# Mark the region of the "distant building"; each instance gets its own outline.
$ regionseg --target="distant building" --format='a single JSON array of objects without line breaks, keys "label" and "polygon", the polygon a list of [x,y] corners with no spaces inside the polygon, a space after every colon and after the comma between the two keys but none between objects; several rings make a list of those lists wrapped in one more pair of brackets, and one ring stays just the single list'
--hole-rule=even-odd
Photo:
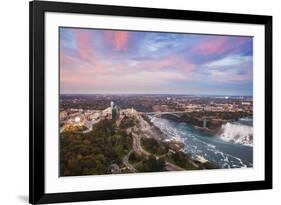
[{"label": "distant building", "polygon": [[244,101],[243,100],[242,105],[251,105],[251,102]]},{"label": "distant building", "polygon": [[77,116],[77,117],[74,118],[74,121],[76,124],[80,124],[81,120],[81,118]]},{"label": "distant building", "polygon": [[97,112],[96,112],[91,115],[89,117],[90,120],[95,120],[99,119],[101,114]]}]

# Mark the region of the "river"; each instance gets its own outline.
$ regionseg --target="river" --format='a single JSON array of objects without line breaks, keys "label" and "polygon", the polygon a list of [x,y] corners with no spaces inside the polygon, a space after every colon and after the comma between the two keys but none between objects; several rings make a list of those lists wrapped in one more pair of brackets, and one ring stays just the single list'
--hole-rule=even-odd
[{"label": "river", "polygon": [[164,133],[168,136],[168,140],[170,139],[174,139],[182,141],[185,145],[184,152],[189,153],[194,159],[200,156],[217,165],[222,168],[232,168],[253,167],[253,149],[252,142],[253,144],[252,129],[252,119],[248,118],[244,118],[237,121],[233,123],[229,123],[222,125],[221,132],[215,135],[212,135],[201,131],[186,123],[181,123],[159,117],[150,116],[151,121]]}]

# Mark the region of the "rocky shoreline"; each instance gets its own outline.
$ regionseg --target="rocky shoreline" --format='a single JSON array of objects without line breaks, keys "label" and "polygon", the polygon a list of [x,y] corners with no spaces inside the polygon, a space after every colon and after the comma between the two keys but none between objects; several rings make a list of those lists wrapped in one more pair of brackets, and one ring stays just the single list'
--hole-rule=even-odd
[{"label": "rocky shoreline", "polygon": [[[177,139],[172,139],[165,134],[156,126],[148,119],[146,119],[150,126],[150,130],[152,131],[149,135],[145,135],[150,139],[154,139],[159,142],[159,146],[163,145],[167,147],[170,153],[180,156],[182,162],[177,162],[180,163],[184,163],[184,161],[185,161],[193,166],[193,168],[184,169],[184,170],[195,169],[217,169],[221,168],[219,167],[211,162],[210,162],[204,158],[199,156],[195,158],[191,157],[190,155],[183,151],[185,147],[185,144],[181,141]],[[155,138],[156,135],[162,137],[158,138]]]}]

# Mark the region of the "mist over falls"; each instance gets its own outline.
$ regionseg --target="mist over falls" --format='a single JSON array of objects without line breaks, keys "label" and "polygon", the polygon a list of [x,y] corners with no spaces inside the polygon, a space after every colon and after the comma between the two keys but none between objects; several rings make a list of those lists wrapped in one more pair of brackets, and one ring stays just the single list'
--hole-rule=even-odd
[{"label": "mist over falls", "polygon": [[251,126],[245,125],[238,123],[229,123],[229,122],[223,125],[222,125],[219,136],[220,136],[221,139],[234,143],[252,146],[253,144],[253,127]]}]

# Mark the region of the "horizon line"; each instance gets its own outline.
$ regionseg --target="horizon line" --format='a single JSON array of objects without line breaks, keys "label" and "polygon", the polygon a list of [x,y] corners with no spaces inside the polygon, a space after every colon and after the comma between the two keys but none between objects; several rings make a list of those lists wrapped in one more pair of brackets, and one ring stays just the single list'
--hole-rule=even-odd
[{"label": "horizon line", "polygon": [[237,97],[238,96],[249,97],[253,97],[253,95],[244,95],[226,94],[191,94],[177,93],[173,94],[167,93],[60,93],[60,95],[181,95],[198,96],[233,96]]}]

